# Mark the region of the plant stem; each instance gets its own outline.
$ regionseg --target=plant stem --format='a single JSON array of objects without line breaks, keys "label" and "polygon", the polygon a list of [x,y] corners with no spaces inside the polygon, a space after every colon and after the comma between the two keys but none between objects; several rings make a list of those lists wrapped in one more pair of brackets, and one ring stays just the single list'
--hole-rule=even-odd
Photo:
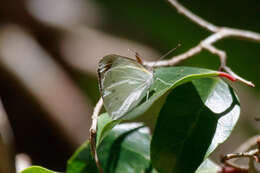
[{"label": "plant stem", "polygon": [[103,100],[101,96],[95,107],[92,116],[92,123],[91,127],[89,131],[89,137],[91,148],[91,153],[94,158],[96,165],[99,171],[99,173],[104,173],[104,172],[101,165],[97,154],[96,143],[97,123],[98,125],[98,116],[100,112],[103,105]]}]

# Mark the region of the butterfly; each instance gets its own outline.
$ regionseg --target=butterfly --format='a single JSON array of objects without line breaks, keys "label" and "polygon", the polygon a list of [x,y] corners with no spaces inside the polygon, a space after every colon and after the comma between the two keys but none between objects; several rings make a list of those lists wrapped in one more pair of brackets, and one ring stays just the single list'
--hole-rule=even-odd
[{"label": "butterfly", "polygon": [[149,70],[149,69],[142,65],[141,60],[140,61],[137,56],[137,62],[136,60],[121,56],[112,54],[113,55],[108,55],[102,58],[98,65],[99,87],[103,100],[104,106],[109,115],[114,119],[121,118],[137,106],[147,95],[151,86],[153,82],[153,70]]}]

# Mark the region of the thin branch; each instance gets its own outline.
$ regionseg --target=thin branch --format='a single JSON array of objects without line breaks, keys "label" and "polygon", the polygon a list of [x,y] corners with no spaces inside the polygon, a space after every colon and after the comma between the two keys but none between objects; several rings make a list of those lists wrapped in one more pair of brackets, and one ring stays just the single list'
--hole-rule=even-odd
[{"label": "thin branch", "polygon": [[255,87],[254,83],[252,83],[252,82],[245,79],[241,77],[235,73],[227,66],[223,66],[223,68],[222,66],[223,70],[230,74],[230,75],[234,77],[239,81],[249,86],[254,87]]},{"label": "thin branch", "polygon": [[237,169],[244,170],[248,170],[249,168],[244,166],[238,165],[237,164],[228,162],[228,160],[242,158],[247,158],[252,159],[258,162],[259,162],[258,156],[259,154],[259,150],[257,149],[253,149],[255,150],[251,150],[247,152],[233,153],[225,155],[221,160],[221,162],[225,164],[226,165],[233,167]]},{"label": "thin branch", "polygon": [[220,70],[226,71],[228,73],[234,77],[239,81],[246,84],[247,85],[254,87],[253,83],[244,79],[238,75],[233,72],[226,64],[226,56],[227,58],[225,51],[219,49],[212,45],[218,41],[228,37],[232,37],[251,40],[251,41],[255,41],[260,43],[260,34],[255,32],[248,31],[239,29],[235,29],[227,27],[220,27],[212,24],[196,15],[183,6],[176,0],[168,0],[168,2],[176,8],[178,12],[182,14],[188,18],[195,23],[213,33],[213,34],[209,36],[203,40],[196,46],[192,48],[186,52],[179,55],[175,56],[168,60],[163,60],[159,61],[149,62],[144,61],[143,64],[146,66],[154,68],[154,67],[171,66],[178,64],[185,60],[190,58],[195,55],[199,53],[204,49],[207,50],[213,54],[215,54],[219,56],[220,60]]},{"label": "thin branch", "polygon": [[257,149],[253,149],[255,150],[251,150],[247,152],[235,153],[228,154],[226,155],[222,158],[222,162],[226,162],[224,161],[232,159],[237,158],[242,158],[246,157],[248,158],[253,157],[259,153],[259,150]]},{"label": "thin branch", "polygon": [[195,23],[199,24],[202,27],[212,32],[216,32],[220,29],[218,27],[210,23],[196,15],[187,9],[175,0],[168,0],[168,2],[172,4],[172,6],[176,8],[177,11],[181,14],[182,14],[191,20]]},{"label": "thin branch", "polygon": [[189,10],[183,6],[176,0],[168,0],[168,1],[172,6],[176,8],[177,11],[181,14],[185,16],[192,21],[202,27],[213,33],[222,33],[221,40],[223,37],[238,37],[256,41],[259,42],[260,42],[260,34],[255,32],[248,31],[239,29],[235,29],[227,27],[220,27],[213,24],[205,20],[193,13]]},{"label": "thin branch", "polygon": [[[260,150],[260,136],[258,135],[251,138],[242,144],[237,151],[239,152],[235,153],[228,154],[223,157],[222,156],[221,162],[225,164],[226,165],[230,166],[237,169],[244,170],[248,170],[254,168],[250,164],[253,160],[257,162],[260,162],[259,158]],[[235,164],[234,162],[227,162],[232,159],[237,159],[240,158],[250,158],[249,167],[247,167]],[[252,149],[251,148],[255,146],[256,145],[257,145],[257,149]]]},{"label": "thin branch", "polygon": [[96,145],[96,136],[97,130],[98,116],[100,112],[103,105],[103,101],[102,96],[97,103],[94,109],[92,117],[92,123],[89,133],[90,137],[89,135],[90,140],[91,150],[92,156],[93,156],[96,163],[96,165],[100,173],[104,173],[104,172],[101,165],[97,154]]},{"label": "thin branch", "polygon": [[214,54],[218,56],[219,56],[221,65],[220,64],[220,69],[224,68],[226,65],[226,53],[223,51],[216,48],[210,44],[205,43],[207,42],[203,42],[200,44],[204,47],[203,48],[207,50],[213,54]]},{"label": "thin branch", "polygon": [[178,64],[183,61],[193,56],[194,55],[199,54],[197,53],[201,52],[202,48],[199,44],[198,46],[192,48],[186,52],[177,56],[174,57],[168,60],[155,61],[149,62],[145,61],[142,63],[146,66],[154,68],[154,67],[171,66]]}]

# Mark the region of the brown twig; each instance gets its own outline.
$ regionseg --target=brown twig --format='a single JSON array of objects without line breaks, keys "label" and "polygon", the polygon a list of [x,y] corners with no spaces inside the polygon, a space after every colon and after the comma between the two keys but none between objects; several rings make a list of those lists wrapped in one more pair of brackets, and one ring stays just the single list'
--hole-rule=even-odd
[{"label": "brown twig", "polygon": [[99,171],[99,173],[104,173],[104,172],[101,165],[97,154],[96,145],[96,136],[98,120],[98,116],[100,112],[103,105],[103,101],[102,96],[97,103],[94,109],[92,116],[92,123],[89,133],[89,137],[91,148],[91,153],[94,158],[96,165]]},{"label": "brown twig", "polygon": [[[247,167],[235,164],[233,161],[233,163],[229,162],[228,161],[232,159],[245,158],[249,158],[251,162],[253,160],[257,162],[260,162],[259,158],[260,150],[260,139],[259,135],[251,138],[245,142],[237,149],[237,153],[234,153],[228,154],[221,158],[221,162],[226,165],[227,165],[236,169],[244,170],[248,170],[250,166],[249,164],[249,167]],[[251,149],[256,145],[257,145],[257,149]]]},{"label": "brown twig", "polygon": [[247,157],[248,158],[256,156],[258,153],[259,155],[259,150],[257,149],[253,149],[255,150],[251,150],[247,152],[234,153],[228,154],[223,157],[221,161],[222,162],[224,163],[225,161],[230,160],[236,158],[243,158]]},{"label": "brown twig", "polygon": [[240,158],[247,158],[252,159],[258,162],[259,162],[258,156],[259,154],[259,150],[257,149],[253,149],[255,150],[251,150],[247,152],[233,153],[225,155],[221,160],[221,162],[228,166],[233,167],[237,169],[243,170],[247,170],[250,168],[242,166],[241,165],[237,165],[233,163],[228,162],[228,160]]},{"label": "brown twig", "polygon": [[185,16],[195,23],[213,33],[213,34],[209,36],[205,39],[201,41],[198,45],[192,48],[186,52],[179,55],[175,56],[168,60],[163,60],[159,61],[149,62],[144,61],[143,64],[149,67],[153,67],[172,66],[178,64],[183,61],[190,58],[195,55],[201,52],[203,49],[208,51],[219,56],[220,60],[220,70],[226,71],[228,73],[234,77],[239,81],[246,84],[247,85],[254,87],[253,83],[244,79],[233,72],[230,68],[226,66],[226,55],[225,51],[219,49],[212,45],[218,41],[228,37],[233,37],[251,40],[251,41],[255,41],[260,43],[260,34],[258,33],[253,32],[239,29],[235,29],[227,27],[220,27],[213,24],[201,18],[193,13],[183,6],[176,0],[168,0],[168,1],[172,6],[176,8],[177,11]]}]

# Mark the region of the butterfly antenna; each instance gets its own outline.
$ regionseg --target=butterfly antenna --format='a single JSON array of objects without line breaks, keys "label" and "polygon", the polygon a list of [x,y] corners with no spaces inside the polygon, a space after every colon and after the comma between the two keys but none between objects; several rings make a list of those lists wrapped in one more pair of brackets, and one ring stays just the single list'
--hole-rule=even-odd
[{"label": "butterfly antenna", "polygon": [[160,57],[159,60],[161,60],[166,57],[171,53],[177,49],[177,48],[181,46],[180,42],[176,47],[172,49],[165,54]]},{"label": "butterfly antenna", "polygon": [[134,52],[135,53],[135,57],[137,61],[139,64],[143,64],[142,58],[141,57],[139,53],[129,48],[128,51]]}]

